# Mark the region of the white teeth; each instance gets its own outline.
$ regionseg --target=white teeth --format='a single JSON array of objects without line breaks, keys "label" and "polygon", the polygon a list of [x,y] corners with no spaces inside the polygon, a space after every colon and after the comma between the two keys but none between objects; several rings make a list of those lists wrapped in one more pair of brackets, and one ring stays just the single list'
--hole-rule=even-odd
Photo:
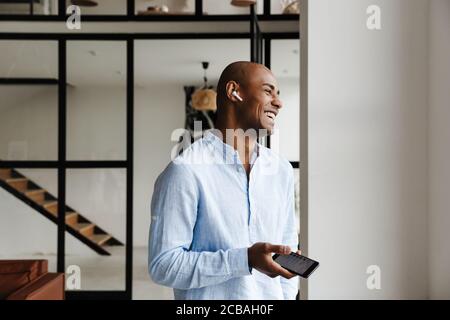
[{"label": "white teeth", "polygon": [[264,113],[273,120],[275,119],[276,115],[272,112],[269,111]]}]

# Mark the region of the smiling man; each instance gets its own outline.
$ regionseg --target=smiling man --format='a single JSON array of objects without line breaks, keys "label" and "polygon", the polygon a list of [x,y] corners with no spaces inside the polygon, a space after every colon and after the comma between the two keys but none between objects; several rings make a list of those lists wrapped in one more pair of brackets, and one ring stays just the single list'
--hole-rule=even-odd
[{"label": "smiling man", "polygon": [[294,209],[294,186],[293,171],[289,162],[257,142],[258,136],[272,134],[277,115],[282,107],[276,80],[271,71],[261,64],[239,61],[228,65],[222,73],[217,88],[217,106],[216,129],[208,131],[168,165],[156,180],[151,205],[151,222],[149,242],[149,274],[156,283],[174,288],[175,299],[294,299],[298,291],[298,278],[272,260],[273,253],[286,254],[297,249],[298,239]]}]

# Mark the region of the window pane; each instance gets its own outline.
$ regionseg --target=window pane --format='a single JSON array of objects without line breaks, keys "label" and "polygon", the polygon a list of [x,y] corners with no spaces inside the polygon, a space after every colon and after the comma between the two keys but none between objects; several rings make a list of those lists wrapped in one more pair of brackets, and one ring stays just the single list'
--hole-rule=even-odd
[{"label": "window pane", "polygon": [[[127,15],[127,0],[91,0],[92,3],[97,5],[91,6],[85,6],[81,5],[79,6],[81,10],[81,15]],[[66,0],[66,8],[71,5],[76,3],[78,1]]]},{"label": "window pane", "polygon": [[0,64],[0,78],[45,78],[56,79],[58,75],[58,43],[55,41],[43,41],[21,40],[0,40],[0,55],[1,59]]},{"label": "window pane", "polygon": [[[242,7],[231,5],[231,0],[225,0],[227,1],[219,0],[203,0],[203,8],[204,14],[215,15],[231,15],[242,14],[246,15],[250,14],[250,6]],[[256,6],[256,11],[259,15],[263,13],[263,1],[258,0]]]},{"label": "window pane", "polygon": [[163,15],[194,14],[195,12],[195,0],[156,0],[152,1],[144,0],[135,0],[135,6],[136,14],[141,15]]},{"label": "window pane", "polygon": [[114,41],[72,41],[67,44],[67,158],[71,160],[125,160],[126,156],[126,43]]},{"label": "window pane", "polygon": [[58,15],[58,0],[45,0],[39,1],[17,0],[14,1],[1,1],[6,3],[0,3],[0,15],[18,14],[31,15]]},{"label": "window pane", "polygon": [[0,260],[37,259],[48,259],[48,271],[56,273],[57,245],[57,225],[55,221],[57,206],[57,170],[53,169],[8,169],[0,168]]},{"label": "window pane", "polygon": [[[77,237],[70,234],[66,234],[66,268],[70,265],[75,265],[79,267],[81,272],[81,290],[125,290],[125,249],[126,225],[126,169],[72,169],[67,171],[66,182],[67,182],[66,201],[70,218],[68,222],[68,227],[76,231]],[[88,241],[92,246],[85,245],[81,239]],[[111,255],[102,255],[102,250]]]},{"label": "window pane", "polygon": [[[271,2],[271,14],[298,14],[299,2],[298,0],[280,1],[282,0],[270,0]],[[283,12],[286,11],[285,13]]]},{"label": "window pane", "polygon": [[[57,160],[58,104],[57,67],[57,43],[53,41],[31,41],[1,40],[0,45],[0,77],[2,81],[0,85],[0,95],[2,99],[0,106],[0,159],[7,160]],[[39,79],[40,84],[31,84]],[[16,83],[20,79],[20,84]]]},{"label": "window pane", "polygon": [[271,69],[277,79],[280,91],[280,98],[283,103],[283,107],[277,117],[276,122],[276,127],[279,131],[271,137],[271,146],[290,161],[299,161],[300,155],[300,80],[299,50],[300,40],[296,39],[288,40],[272,40],[271,45]]}]

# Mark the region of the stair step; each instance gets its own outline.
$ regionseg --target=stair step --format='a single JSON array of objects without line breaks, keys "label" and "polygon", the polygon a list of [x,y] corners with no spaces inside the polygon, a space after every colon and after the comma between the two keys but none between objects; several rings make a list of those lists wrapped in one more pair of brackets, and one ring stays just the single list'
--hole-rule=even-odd
[{"label": "stair step", "polygon": [[36,202],[43,201],[45,200],[45,193],[46,191],[42,189],[37,189],[35,190],[27,190],[25,193],[26,196],[30,199]]},{"label": "stair step", "polygon": [[91,223],[77,223],[77,224],[73,226],[78,232],[88,237],[93,235],[94,233],[94,229],[95,225]]},{"label": "stair step", "polygon": [[75,226],[77,224],[78,220],[78,214],[75,212],[66,212],[66,224],[71,226]]},{"label": "stair step", "polygon": [[57,204],[57,201],[55,200],[43,199],[45,200],[38,201],[36,202],[40,205],[44,207],[47,207],[51,205]]},{"label": "stair step", "polygon": [[94,234],[90,236],[89,239],[95,243],[101,246],[107,242],[108,240],[112,238],[112,236],[107,234]]},{"label": "stair step", "polygon": [[52,214],[56,216],[57,216],[58,212],[58,203],[57,201],[53,201],[53,203],[50,203],[44,206],[44,208]]},{"label": "stair step", "polygon": [[10,169],[0,169],[0,180],[5,180],[11,178],[12,170]]},{"label": "stair step", "polygon": [[43,200],[43,201],[36,202],[43,207],[49,212],[55,216],[57,216],[58,206],[58,202],[54,200]]},{"label": "stair step", "polygon": [[28,188],[28,179],[24,178],[11,178],[6,180],[6,182],[11,186],[17,190],[21,192],[25,192]]}]

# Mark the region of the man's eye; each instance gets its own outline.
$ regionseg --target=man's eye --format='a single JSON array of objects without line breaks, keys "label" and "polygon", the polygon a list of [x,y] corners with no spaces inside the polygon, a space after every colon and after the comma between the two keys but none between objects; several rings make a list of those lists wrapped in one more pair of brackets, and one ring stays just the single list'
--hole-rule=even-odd
[{"label": "man's eye", "polygon": [[270,95],[271,95],[271,91],[269,90],[265,90],[265,92],[269,94]]}]

